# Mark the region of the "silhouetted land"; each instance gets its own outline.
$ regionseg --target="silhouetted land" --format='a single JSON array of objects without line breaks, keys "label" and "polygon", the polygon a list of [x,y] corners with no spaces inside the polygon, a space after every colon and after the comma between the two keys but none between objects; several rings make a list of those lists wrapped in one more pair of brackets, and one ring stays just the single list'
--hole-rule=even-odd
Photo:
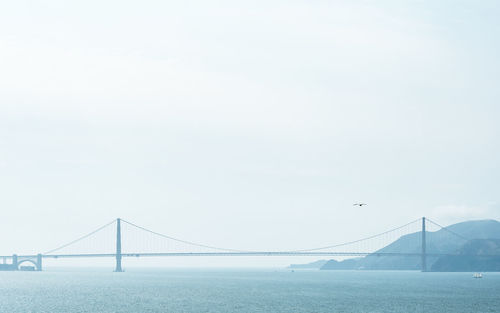
[{"label": "silhouetted land", "polygon": [[[458,255],[437,257],[427,256],[428,268],[432,271],[500,271],[500,222],[493,220],[481,220],[479,221],[469,221],[456,224],[446,227],[451,231],[471,240],[464,240],[443,229],[436,232],[427,232],[427,254],[456,254]],[[341,261],[330,260],[319,269],[328,270],[362,269],[367,270],[421,270],[421,256],[380,256],[370,255],[362,258],[349,259]],[[421,231],[403,236],[391,244],[377,251],[380,252],[421,253]]]},{"label": "silhouetted land", "polygon": [[288,267],[290,268],[295,269],[319,269],[323,266],[329,261],[327,260],[320,260],[305,264],[292,264]]}]

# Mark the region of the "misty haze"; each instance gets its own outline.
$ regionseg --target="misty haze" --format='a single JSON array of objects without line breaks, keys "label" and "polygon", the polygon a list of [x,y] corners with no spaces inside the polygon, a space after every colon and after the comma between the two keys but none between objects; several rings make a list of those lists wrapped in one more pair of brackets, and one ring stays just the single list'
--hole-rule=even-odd
[{"label": "misty haze", "polygon": [[0,234],[0,313],[153,312],[440,312],[500,312],[500,240],[499,157],[500,2],[492,1],[249,1],[96,1],[74,2],[50,0],[46,1],[3,1],[0,5]]}]

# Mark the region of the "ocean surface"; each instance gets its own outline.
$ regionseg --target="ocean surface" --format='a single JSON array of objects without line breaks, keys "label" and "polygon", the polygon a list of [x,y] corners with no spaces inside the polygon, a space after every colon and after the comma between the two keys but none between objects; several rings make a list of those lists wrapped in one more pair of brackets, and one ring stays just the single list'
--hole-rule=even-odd
[{"label": "ocean surface", "polygon": [[301,270],[227,269],[159,270],[131,269],[123,274],[102,270],[49,270],[42,272],[0,272],[0,313],[59,312],[63,313],[84,312],[132,312],[136,313],[159,312],[274,312],[354,312],[500,312],[500,273],[484,273],[483,279],[472,279],[472,273],[434,273],[379,271],[315,271]]}]

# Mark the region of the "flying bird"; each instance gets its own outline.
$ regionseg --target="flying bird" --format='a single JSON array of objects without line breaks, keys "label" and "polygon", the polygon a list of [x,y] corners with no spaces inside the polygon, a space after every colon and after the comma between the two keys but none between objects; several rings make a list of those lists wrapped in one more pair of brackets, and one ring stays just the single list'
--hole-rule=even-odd
[{"label": "flying bird", "polygon": [[352,205],[355,206],[360,206],[360,207],[368,204],[364,203],[356,203]]}]

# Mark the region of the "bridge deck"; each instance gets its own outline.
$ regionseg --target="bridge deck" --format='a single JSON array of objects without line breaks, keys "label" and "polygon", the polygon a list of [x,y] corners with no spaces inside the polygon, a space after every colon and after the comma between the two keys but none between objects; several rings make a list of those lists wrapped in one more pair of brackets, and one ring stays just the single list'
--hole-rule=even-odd
[{"label": "bridge deck", "polygon": [[[421,256],[421,253],[390,253],[386,252],[382,253],[356,252],[298,252],[258,251],[256,252],[224,252],[178,253],[122,253],[121,257],[157,257],[161,256],[166,257],[189,257],[196,256],[200,257],[205,256],[286,256],[363,256]],[[104,254],[50,254],[42,255],[42,258],[50,259],[65,258],[87,258],[110,257],[116,257],[116,253],[108,253]],[[430,257],[436,257],[450,255],[457,255],[455,254],[437,254],[427,253],[426,255]],[[38,255],[18,255],[19,258],[36,258]],[[0,258],[12,258],[12,254],[8,256],[0,256]]]}]

